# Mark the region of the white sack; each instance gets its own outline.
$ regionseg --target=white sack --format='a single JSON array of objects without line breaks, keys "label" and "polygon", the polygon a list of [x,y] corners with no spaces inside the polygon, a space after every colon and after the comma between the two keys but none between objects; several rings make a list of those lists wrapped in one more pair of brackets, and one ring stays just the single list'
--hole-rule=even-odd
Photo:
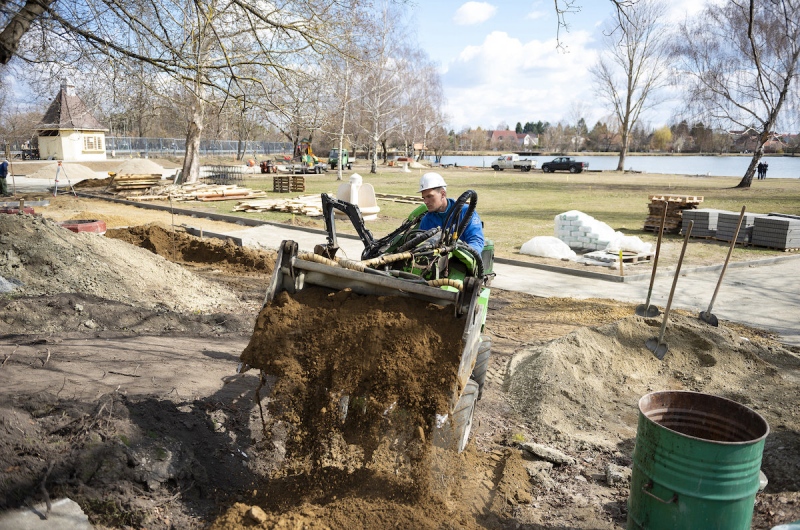
[{"label": "white sack", "polygon": [[520,253],[534,256],[561,259],[566,259],[573,260],[577,259],[577,255],[567,244],[556,237],[550,236],[538,236],[529,240],[521,246]]}]

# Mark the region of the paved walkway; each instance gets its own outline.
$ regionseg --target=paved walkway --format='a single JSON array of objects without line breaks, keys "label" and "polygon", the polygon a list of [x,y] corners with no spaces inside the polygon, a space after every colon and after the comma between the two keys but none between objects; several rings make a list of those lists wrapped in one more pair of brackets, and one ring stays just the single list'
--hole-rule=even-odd
[{"label": "paved walkway", "polygon": [[[728,268],[711,312],[721,320],[727,320],[775,331],[786,344],[800,346],[800,256],[779,263],[749,267]],[[647,294],[649,277],[623,283],[577,276],[566,269],[562,272],[553,272],[513,264],[495,263],[496,276],[491,286],[546,297],[557,296],[581,299],[590,298],[604,298],[644,304]],[[313,250],[314,245],[326,242],[323,232],[281,227],[270,225],[229,232],[225,235],[241,238],[244,245],[276,249],[285,238],[295,240],[303,250]],[[699,313],[706,310],[715,290],[720,271],[689,272],[678,279],[672,307]],[[667,303],[673,280],[673,275],[656,277],[651,303],[663,308]],[[364,247],[359,240],[339,237],[339,245],[348,256],[357,259]]]}]

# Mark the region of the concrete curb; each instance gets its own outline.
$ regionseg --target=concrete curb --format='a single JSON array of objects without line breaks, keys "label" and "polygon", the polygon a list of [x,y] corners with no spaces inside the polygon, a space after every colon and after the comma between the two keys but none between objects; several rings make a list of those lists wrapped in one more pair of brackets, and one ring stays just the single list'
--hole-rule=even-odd
[{"label": "concrete curb", "polygon": [[[306,227],[302,227],[261,220],[244,218],[238,216],[199,211],[191,209],[175,208],[171,206],[137,202],[124,199],[100,196],[84,192],[77,192],[78,196],[97,199],[149,209],[166,211],[197,218],[203,218],[251,227],[264,226],[270,226],[327,236],[324,230]],[[529,262],[499,257],[495,257],[495,262],[514,266],[538,269],[557,273],[618,283],[623,283],[650,279],[651,273],[622,276],[590,271]],[[800,259],[800,254],[795,254],[750,261],[734,262],[729,263],[728,268],[756,267],[778,263],[785,261]],[[197,236],[212,237],[223,239],[233,239],[237,245],[242,246],[242,238],[235,237],[202,230],[184,225],[187,231]],[[722,269],[723,265],[703,266],[682,270],[680,275],[685,276],[692,273],[716,271]],[[670,276],[674,274],[674,269],[658,270],[655,277]],[[337,233],[337,238],[359,240],[358,236]]]}]

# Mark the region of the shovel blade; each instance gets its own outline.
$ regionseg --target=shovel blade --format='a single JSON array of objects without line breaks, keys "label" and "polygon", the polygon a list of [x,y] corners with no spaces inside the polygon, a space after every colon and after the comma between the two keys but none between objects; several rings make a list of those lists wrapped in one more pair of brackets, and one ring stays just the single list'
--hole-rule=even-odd
[{"label": "shovel blade", "polygon": [[661,313],[657,306],[651,304],[651,305],[640,304],[636,308],[634,313],[638,316],[648,318],[653,318],[659,316]]},{"label": "shovel blade", "polygon": [[664,357],[668,351],[668,345],[665,343],[660,343],[657,337],[652,337],[646,341],[646,346],[659,360],[663,360]]},{"label": "shovel blade", "polygon": [[706,323],[714,327],[718,327],[719,323],[717,317],[712,313],[705,311],[700,311],[699,318]]}]

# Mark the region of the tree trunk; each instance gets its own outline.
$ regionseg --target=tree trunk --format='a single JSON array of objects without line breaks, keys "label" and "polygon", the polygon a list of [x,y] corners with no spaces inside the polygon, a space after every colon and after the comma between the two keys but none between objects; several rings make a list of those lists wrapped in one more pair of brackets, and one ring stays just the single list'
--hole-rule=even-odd
[{"label": "tree trunk", "polygon": [[370,173],[376,174],[377,172],[378,145],[379,144],[378,121],[376,118],[374,121],[374,128],[372,142],[372,156]]},{"label": "tree trunk", "polygon": [[343,179],[342,173],[343,169],[343,149],[346,120],[346,113],[349,94],[349,69],[346,62],[345,69],[345,88],[342,110],[342,118],[340,126],[338,148],[337,181],[342,181]]},{"label": "tree trunk", "polygon": [[202,101],[198,98],[193,105],[192,114],[189,124],[188,129],[184,162],[182,172],[184,183],[193,183],[198,181],[200,171],[200,144],[203,127],[203,123],[204,107]]},{"label": "tree trunk", "polygon": [[[25,4],[13,17],[8,23],[0,35],[0,64],[7,64],[16,52],[22,37],[29,29],[33,21],[37,20],[48,7],[56,1],[54,0],[28,0]],[[4,6],[11,5],[4,2]]]}]

